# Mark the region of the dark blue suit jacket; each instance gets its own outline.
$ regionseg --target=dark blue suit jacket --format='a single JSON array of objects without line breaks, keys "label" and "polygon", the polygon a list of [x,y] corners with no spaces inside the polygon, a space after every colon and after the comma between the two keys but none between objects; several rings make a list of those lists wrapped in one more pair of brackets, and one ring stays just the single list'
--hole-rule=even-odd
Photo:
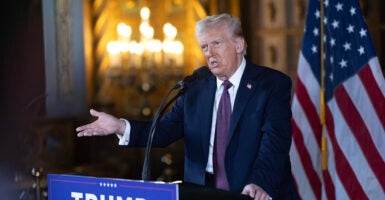
[{"label": "dark blue suit jacket", "polygon": [[[235,101],[231,119],[230,130],[225,160],[226,170],[231,191],[240,192],[246,184],[253,183],[263,188],[274,199],[294,199],[298,197],[294,187],[291,172],[289,153],[291,142],[291,111],[290,107],[291,93],[291,81],[289,77],[275,70],[255,65],[248,61],[242,77]],[[153,140],[153,146],[164,147],[181,138],[185,137],[185,160],[184,181],[205,185],[205,171],[208,158],[214,98],[216,90],[216,78],[211,72],[208,76],[190,84],[184,94],[178,98],[171,111],[165,115],[160,122]],[[131,127],[130,146],[146,146],[148,131],[151,122],[130,121]]]}]

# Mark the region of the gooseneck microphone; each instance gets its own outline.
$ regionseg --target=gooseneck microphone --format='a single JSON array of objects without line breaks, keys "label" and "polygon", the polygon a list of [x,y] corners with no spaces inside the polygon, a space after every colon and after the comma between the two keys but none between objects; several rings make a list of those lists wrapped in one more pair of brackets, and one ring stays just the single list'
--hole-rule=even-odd
[{"label": "gooseneck microphone", "polygon": [[182,80],[177,83],[172,89],[172,90],[174,89],[185,88],[186,86],[187,85],[195,81],[196,80],[201,79],[205,77],[211,73],[208,67],[204,66],[202,66],[194,71],[192,75],[187,76]]},{"label": "gooseneck microphone", "polygon": [[[202,79],[206,77],[211,73],[208,67],[204,66],[195,70],[192,75],[186,77],[182,80],[178,82],[175,86],[170,89],[166,95],[162,100],[155,115],[150,128],[146,147],[146,151],[143,165],[142,174],[142,180],[144,181],[148,181],[149,179],[148,171],[150,159],[150,153],[151,151],[153,138],[161,115],[163,115],[164,112],[171,104],[174,101],[188,89],[189,84],[193,83],[194,81]],[[166,103],[166,101],[171,93],[176,89],[180,89],[178,93],[175,95]]]}]

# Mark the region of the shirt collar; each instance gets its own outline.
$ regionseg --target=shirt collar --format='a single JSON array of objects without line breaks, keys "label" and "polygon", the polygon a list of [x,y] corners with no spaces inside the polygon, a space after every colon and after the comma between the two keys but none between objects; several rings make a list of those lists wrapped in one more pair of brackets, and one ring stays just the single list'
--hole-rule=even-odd
[{"label": "shirt collar", "polygon": [[[238,88],[239,85],[244,71],[245,70],[246,62],[245,58],[243,57],[242,61],[240,65],[236,71],[229,79],[229,80],[232,84],[235,87],[233,88]],[[218,90],[223,82],[223,81],[217,78],[217,88]]]}]

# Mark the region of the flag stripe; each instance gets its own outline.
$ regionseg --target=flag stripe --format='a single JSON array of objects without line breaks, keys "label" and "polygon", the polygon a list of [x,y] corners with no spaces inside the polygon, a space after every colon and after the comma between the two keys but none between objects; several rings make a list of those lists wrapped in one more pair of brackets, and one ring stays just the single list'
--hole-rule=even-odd
[{"label": "flag stripe", "polygon": [[326,112],[326,120],[328,125],[327,127],[334,154],[335,158],[336,171],[340,178],[345,188],[349,185],[349,188],[354,188],[354,190],[352,190],[346,189],[346,193],[347,192],[350,199],[368,199],[368,198],[363,190],[352,169],[338,144],[336,137],[336,133],[334,131],[334,120],[331,112],[328,105]]},{"label": "flag stripe", "polygon": [[373,76],[378,86],[383,97],[385,97],[385,81],[384,76],[385,76],[382,71],[380,66],[379,61],[377,57],[375,57],[369,60],[369,65],[371,69]]},{"label": "flag stripe", "polygon": [[374,107],[380,122],[382,125],[383,129],[385,129],[385,98],[378,85],[374,78],[373,74],[369,65],[366,65],[358,74],[365,88],[368,92],[368,94]]},{"label": "flag stripe", "polygon": [[[317,78],[316,78],[308,61],[304,56],[302,50],[300,53],[298,71],[297,79],[300,79],[303,84],[306,88],[306,93],[307,91],[309,99],[312,103],[313,107],[310,108],[316,110],[318,114],[316,115],[308,116],[310,117],[315,116],[313,117],[317,117],[319,116],[319,112],[320,98],[319,99],[320,84],[318,84]],[[296,93],[301,92],[296,89]]]},{"label": "flag stripe", "polygon": [[[295,108],[294,113],[293,111],[294,117],[293,115],[292,123],[296,122],[296,126],[299,128],[299,132],[295,132],[293,133],[293,137],[296,137],[297,134],[309,133],[301,136],[304,137],[303,141],[307,144],[313,147],[319,147],[317,148],[306,148],[309,154],[312,155],[316,155],[320,154],[321,151],[317,141],[315,137],[314,136],[313,131],[305,115],[302,115],[304,112],[300,103],[298,100],[297,96],[295,94],[292,104],[293,108]],[[312,156],[311,158],[311,162],[313,166],[320,166],[321,162],[320,158],[316,156]],[[297,114],[299,113],[303,113],[301,115]]]},{"label": "flag stripe", "polygon": [[292,121],[292,124],[293,132],[299,134],[296,134],[294,138],[293,138],[296,145],[297,151],[300,157],[301,162],[305,172],[311,185],[311,187],[316,197],[320,198],[321,196],[321,182],[318,176],[311,163],[311,159],[310,155],[307,150],[305,144],[304,146],[303,136],[294,121]]},{"label": "flag stripe", "polygon": [[330,174],[328,170],[324,170],[323,172],[323,176],[325,187],[326,195],[328,200],[334,200],[335,198],[335,194],[334,185],[331,178]]},{"label": "flag stripe", "polygon": [[[385,129],[382,126],[382,122],[381,122],[376,110],[375,105],[378,102],[371,98],[370,97],[371,90],[367,90],[364,85],[368,85],[366,79],[362,79],[361,77],[365,73],[373,74],[368,70],[364,70],[370,68],[367,66],[360,71],[360,76],[354,76],[344,84],[347,92],[361,117],[365,124],[367,129],[371,133],[380,133],[380,134],[368,134],[378,151],[379,152],[385,152],[385,147],[382,142],[385,141],[385,134],[381,134],[381,133],[385,133]],[[373,84],[370,88],[377,88],[379,89],[377,85]],[[385,160],[385,154],[380,154],[383,160]]]},{"label": "flag stripe", "polygon": [[[332,182],[334,186],[333,191],[334,189],[334,195],[335,199],[349,199],[348,194],[347,194],[343,185],[341,182],[340,178],[337,173],[335,159],[336,161],[332,143],[328,132],[326,130],[327,146],[327,156],[328,154],[327,161],[328,161],[327,166],[328,166],[327,170],[328,170],[331,177]],[[326,187],[328,186],[323,186]]]},{"label": "flag stripe", "polygon": [[303,110],[305,114],[307,119],[310,123],[311,128],[318,145],[318,148],[322,147],[321,146],[322,128],[320,124],[320,120],[318,117],[318,115],[315,107],[310,100],[310,96],[308,95],[307,91],[300,78],[297,79],[296,88],[297,94],[296,94],[302,106],[303,107],[308,109]]},{"label": "flag stripe", "polygon": [[[356,177],[361,186],[366,186],[362,188],[366,194],[371,199],[378,199],[378,197],[384,197],[384,194],[378,182],[374,173],[366,160],[365,156],[360,147],[350,128],[347,124],[341,111],[334,97],[328,104],[328,108],[333,111],[333,119],[339,119],[337,124],[334,120],[335,125],[333,124],[334,131],[337,144],[347,161],[350,165],[354,174],[350,174]],[[348,191],[355,191],[354,185],[346,185],[344,181],[341,186]],[[342,189],[338,181],[336,186],[336,190],[340,194]],[[335,162],[339,162],[339,159],[335,159]],[[376,189],[375,193],[371,192]]]},{"label": "flag stripe", "polygon": [[[350,128],[366,158],[366,160],[378,178],[384,191],[385,188],[385,163],[382,158],[377,149],[376,149],[369,132],[363,120],[357,110],[355,106],[350,99],[350,98],[344,87],[338,87],[335,95],[337,103],[341,110],[347,123]],[[350,117],[355,115],[355,118]]]},{"label": "flag stripe", "polygon": [[291,147],[290,156],[292,163],[298,163],[292,167],[292,171],[294,178],[295,185],[298,190],[300,198],[303,199],[317,199],[314,195],[312,187],[308,180],[307,176],[299,176],[297,175],[305,174],[303,167],[300,163],[301,163],[301,161],[299,157],[299,154],[296,148],[296,144],[295,146],[293,141],[293,145]]}]

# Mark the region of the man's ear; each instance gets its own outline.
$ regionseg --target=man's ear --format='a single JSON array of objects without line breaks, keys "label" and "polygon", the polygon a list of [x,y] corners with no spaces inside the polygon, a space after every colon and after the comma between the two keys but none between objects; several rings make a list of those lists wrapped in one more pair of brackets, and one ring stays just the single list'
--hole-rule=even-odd
[{"label": "man's ear", "polygon": [[239,37],[235,39],[236,43],[236,50],[239,54],[240,53],[243,51],[245,44],[245,40],[243,38]]}]

